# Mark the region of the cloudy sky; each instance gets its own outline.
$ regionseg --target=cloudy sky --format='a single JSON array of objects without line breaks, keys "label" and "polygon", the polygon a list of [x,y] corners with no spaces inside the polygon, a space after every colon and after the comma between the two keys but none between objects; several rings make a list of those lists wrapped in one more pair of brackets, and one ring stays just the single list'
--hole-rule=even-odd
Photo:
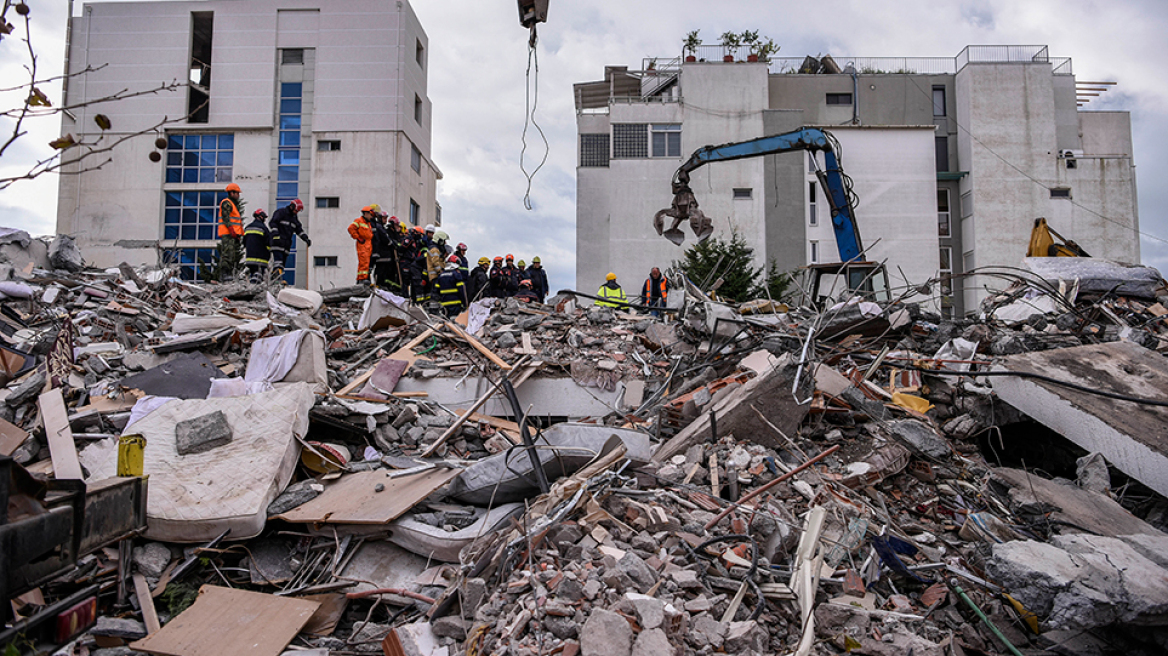
[{"label": "cloudy sky", "polygon": [[[524,260],[540,254],[555,289],[573,285],[576,141],[572,83],[602,79],[604,65],[625,65],[636,70],[645,57],[678,57],[684,34],[697,28],[707,44],[726,31],[758,30],[781,45],[778,57],[829,54],[839,57],[954,57],[965,45],[1004,44],[1049,45],[1052,57],[1072,57],[1077,79],[1119,82],[1086,108],[1132,111],[1144,262],[1168,272],[1168,218],[1162,210],[1168,199],[1168,90],[1161,67],[1168,65],[1168,4],[1162,0],[978,0],[902,0],[892,3],[851,0],[824,0],[814,3],[708,0],[552,0],[548,23],[539,28],[536,122],[547,136],[548,147],[529,125],[524,160],[529,171],[547,158],[530,185],[531,211],[523,205],[529,185],[520,167],[525,111],[529,97],[526,31],[518,25],[515,0],[414,0],[413,5],[429,37],[429,95],[433,103],[433,158],[445,175],[438,188],[445,226],[455,240],[470,243],[472,255],[513,253]],[[0,191],[0,224],[44,235],[55,230],[56,180],[48,176]],[[33,10],[34,34],[43,70],[60,72],[64,45],[66,0],[26,0]],[[58,120],[45,118],[2,157],[0,173],[26,167],[49,152],[46,143],[57,135]],[[8,38],[0,43],[0,80],[13,81],[20,43]]]}]

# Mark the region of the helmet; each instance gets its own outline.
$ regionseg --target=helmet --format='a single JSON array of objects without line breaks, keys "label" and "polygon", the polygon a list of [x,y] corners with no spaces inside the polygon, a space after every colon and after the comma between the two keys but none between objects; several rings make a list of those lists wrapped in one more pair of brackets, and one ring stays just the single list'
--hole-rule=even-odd
[{"label": "helmet", "polygon": [[483,264],[490,264],[490,260],[486,257],[484,256],[479,258],[478,263],[478,264],[482,265]]},{"label": "helmet", "polygon": [[435,240],[445,241],[449,239],[449,235],[443,231],[437,231],[434,236]]},{"label": "helmet", "polygon": [[399,222],[399,219],[395,216],[390,216],[389,219],[390,222],[397,223]]},{"label": "helmet", "polygon": [[363,213],[368,212],[372,212],[373,210],[372,206],[367,206],[361,207],[361,212]]},{"label": "helmet", "polygon": [[434,232],[436,229],[434,225],[432,224],[427,224],[425,227],[425,232],[430,233],[430,232]]},{"label": "helmet", "polygon": [[518,263],[518,267],[522,268],[525,267],[525,262],[522,260],[521,259]]},{"label": "helmet", "polygon": [[236,183],[231,183],[226,186],[225,190],[228,192],[241,192],[241,188]]},{"label": "helmet", "polygon": [[452,255],[447,258],[447,262],[458,264],[460,264],[460,261],[458,257],[454,255]]},{"label": "helmet", "polygon": [[503,262],[503,257],[499,256],[497,256],[494,258],[494,262],[499,263]]},{"label": "helmet", "polygon": [[413,230],[419,233],[421,233],[423,232],[423,228],[420,226],[415,226],[414,225]]},{"label": "helmet", "polygon": [[617,277],[615,273],[609,272],[606,276],[606,280],[609,281],[614,281],[618,278]]},{"label": "helmet", "polygon": [[267,218],[268,216],[264,210],[262,208],[258,209],[253,212],[253,217],[262,220]]},{"label": "helmet", "polygon": [[370,208],[375,214],[380,212],[380,205],[376,203],[369,205]]},{"label": "helmet", "polygon": [[387,219],[389,215],[385,212],[378,212],[377,215],[381,220]]},{"label": "helmet", "polygon": [[537,264],[541,263],[541,260],[539,256],[535,256],[532,261],[533,264]]},{"label": "helmet", "polygon": [[529,280],[523,280],[519,282],[519,286],[524,287],[528,287],[528,288],[532,287],[532,282]]},{"label": "helmet", "polygon": [[514,260],[514,256],[511,254],[507,254],[506,256],[506,260],[508,261],[512,261]]},{"label": "helmet", "polygon": [[293,199],[290,204],[294,211],[298,212],[303,211],[304,207],[303,202],[299,199]]},{"label": "helmet", "polygon": [[468,246],[464,243],[459,243],[457,247],[457,250],[464,251],[468,249]]}]

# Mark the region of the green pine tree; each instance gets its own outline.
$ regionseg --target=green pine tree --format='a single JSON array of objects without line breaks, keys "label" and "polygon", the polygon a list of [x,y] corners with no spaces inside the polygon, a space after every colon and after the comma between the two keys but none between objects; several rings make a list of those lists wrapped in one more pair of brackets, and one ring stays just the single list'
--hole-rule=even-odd
[{"label": "green pine tree", "polygon": [[762,272],[762,268],[752,266],[753,250],[739,234],[732,233],[729,242],[713,236],[684,251],[682,260],[673,262],[673,267],[682,270],[692,282],[708,292],[720,278],[722,283],[715,292],[719,298],[736,303],[752,299]]}]

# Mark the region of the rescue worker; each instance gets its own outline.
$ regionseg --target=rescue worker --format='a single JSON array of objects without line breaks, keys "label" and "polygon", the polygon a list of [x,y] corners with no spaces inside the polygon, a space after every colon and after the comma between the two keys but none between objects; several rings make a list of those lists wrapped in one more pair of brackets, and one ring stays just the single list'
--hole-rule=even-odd
[{"label": "rescue worker", "polygon": [[253,214],[253,221],[245,228],[242,239],[245,256],[244,263],[249,272],[249,281],[254,284],[260,283],[266,280],[271,252],[270,248],[271,234],[264,222],[267,218],[267,214],[261,209],[257,209]]},{"label": "rescue worker", "polygon": [[[468,248],[465,243],[459,243],[454,251],[459,260],[459,269],[460,273],[463,277],[464,281],[469,281],[469,277],[470,273],[468,260],[466,254]],[[474,298],[472,294],[470,298]]]},{"label": "rescue worker", "polygon": [[356,285],[370,285],[370,266],[372,251],[373,230],[372,226],[373,216],[373,209],[369,206],[364,206],[361,211],[361,215],[351,223],[348,229],[349,234],[356,242],[356,247],[358,262],[356,280]]},{"label": "rescue worker", "polygon": [[508,297],[512,296],[517,292],[519,279],[517,270],[514,263],[514,255],[508,254],[505,259],[505,264],[502,270],[502,274],[504,279],[504,297]]},{"label": "rescue worker", "polygon": [[293,247],[296,235],[300,237],[309,248],[312,242],[305,232],[297,214],[303,211],[304,205],[300,199],[294,199],[287,205],[276,210],[271,217],[269,224],[271,239],[272,264],[275,278],[283,275],[287,260],[288,254]]},{"label": "rescue worker", "polygon": [[517,286],[525,280],[531,280],[527,273],[525,261],[519,260],[517,264],[516,269]]},{"label": "rescue worker", "polygon": [[623,290],[617,282],[617,277],[615,273],[609,272],[606,276],[606,282],[599,289],[596,295],[605,300],[596,300],[593,304],[597,306],[619,308],[627,306],[627,299]]},{"label": "rescue worker", "polygon": [[452,254],[448,259],[441,274],[436,277],[433,283],[433,297],[439,304],[447,317],[455,317],[465,309],[467,304],[467,294],[465,285],[458,270],[458,258]]},{"label": "rescue worker", "polygon": [[492,267],[489,273],[489,282],[486,295],[495,298],[505,298],[507,295],[507,290],[508,284],[504,272],[504,259],[500,256],[495,256]]},{"label": "rescue worker", "polygon": [[519,284],[519,288],[514,298],[521,302],[529,303],[534,302],[539,302],[538,296],[533,289],[532,280],[522,280]]},{"label": "rescue worker", "polygon": [[436,227],[432,224],[427,224],[424,229],[424,242],[428,248],[434,244],[434,236],[436,232]]},{"label": "rescue worker", "polygon": [[[414,298],[413,259],[418,247],[413,234],[405,224],[398,223],[399,235],[397,245],[397,261],[403,295],[409,298]],[[391,218],[391,226],[394,223]]]},{"label": "rescue worker", "polygon": [[427,272],[428,276],[431,281],[435,280],[443,271],[449,255],[446,252],[446,242],[449,236],[443,231],[436,231],[431,237],[431,244],[426,252]]},{"label": "rescue worker", "polygon": [[245,203],[241,198],[241,189],[236,183],[231,183],[226,186],[227,197],[221,200],[219,206],[218,244],[219,254],[219,279],[225,281],[233,279],[241,259],[241,241],[243,234],[242,214]]},{"label": "rescue worker", "polygon": [[[649,307],[665,307],[670,285],[669,281],[663,276],[658,267],[653,267],[643,286],[640,298],[640,304]],[[650,314],[655,317],[660,317],[661,313],[656,310],[650,310]]]},{"label": "rescue worker", "polygon": [[487,296],[486,291],[489,282],[488,271],[490,260],[485,256],[478,259],[478,266],[470,272],[467,284],[468,301],[472,303],[479,298]]},{"label": "rescue worker", "polygon": [[430,300],[430,286],[431,280],[428,275],[428,258],[429,246],[426,240],[426,235],[420,226],[415,226],[413,234],[415,247],[410,257],[411,267],[411,277],[412,297],[415,303],[419,304]]},{"label": "rescue worker", "polygon": [[379,212],[372,223],[373,235],[373,245],[371,262],[373,283],[377,287],[394,291],[395,293],[400,292],[400,286],[394,273],[397,261],[395,243],[397,235],[396,228],[388,228],[388,214],[384,212]]},{"label": "rescue worker", "polygon": [[549,291],[549,285],[546,272],[542,267],[540,257],[536,256],[528,267],[527,272],[528,277],[531,281],[533,290],[537,295],[540,303],[544,303]]}]

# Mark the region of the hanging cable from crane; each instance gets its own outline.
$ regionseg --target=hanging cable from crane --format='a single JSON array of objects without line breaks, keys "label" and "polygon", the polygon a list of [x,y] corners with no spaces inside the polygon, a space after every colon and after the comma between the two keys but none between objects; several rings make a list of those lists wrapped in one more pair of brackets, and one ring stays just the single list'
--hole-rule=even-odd
[{"label": "hanging cable from crane", "polygon": [[[534,176],[546,163],[550,149],[545,133],[535,120],[535,113],[538,103],[538,62],[537,47],[538,40],[537,23],[546,22],[549,0],[518,0],[518,8],[521,25],[529,29],[528,56],[525,91],[525,121],[521,139],[523,144],[520,159],[520,167],[527,181],[527,188],[524,197],[524,206],[529,211],[533,209],[530,196]],[[529,125],[534,126],[543,141],[545,149],[543,157],[535,169],[528,173],[524,163],[527,146],[527,134]]]}]

